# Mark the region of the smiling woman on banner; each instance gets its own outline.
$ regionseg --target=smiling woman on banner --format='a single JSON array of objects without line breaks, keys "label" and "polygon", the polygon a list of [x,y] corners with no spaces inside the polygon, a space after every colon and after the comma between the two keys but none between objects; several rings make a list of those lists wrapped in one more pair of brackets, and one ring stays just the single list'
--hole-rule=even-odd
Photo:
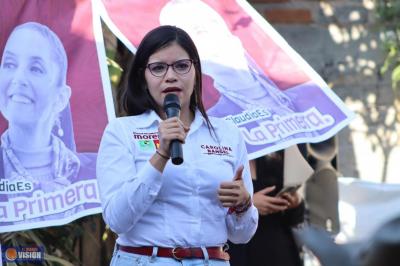
[{"label": "smiling woman on banner", "polygon": [[[8,128],[1,136],[4,175],[8,182],[23,181],[32,185],[32,190],[40,189],[44,192],[52,192],[66,187],[77,177],[81,162],[71,149],[75,149],[74,140],[72,135],[72,124],[70,110],[68,105],[71,92],[70,87],[66,84],[67,66],[67,58],[65,50],[58,36],[46,26],[35,22],[28,22],[15,27],[8,39],[2,56],[0,70],[0,108],[2,115],[8,120]],[[68,128],[62,128],[61,124],[67,124]],[[69,140],[65,144],[61,138]],[[70,133],[66,138],[65,132]]]},{"label": "smiling woman on banner", "polygon": [[[143,265],[149,262],[154,265],[229,265],[229,257],[223,248],[228,239],[236,243],[244,243],[250,240],[256,229],[258,220],[258,213],[251,200],[253,191],[245,143],[238,129],[232,124],[222,119],[207,117],[202,101],[202,73],[198,52],[192,40],[186,32],[174,26],[161,26],[149,32],[144,38],[138,48],[134,60],[127,73],[128,79],[120,98],[120,104],[127,117],[118,118],[110,122],[104,133],[98,154],[97,173],[103,209],[104,220],[118,236],[116,246],[111,265]],[[163,108],[164,98],[169,94],[175,94],[179,99],[181,110],[179,117],[167,118]],[[182,143],[184,162],[179,165],[171,164],[169,144],[176,139]]]}]

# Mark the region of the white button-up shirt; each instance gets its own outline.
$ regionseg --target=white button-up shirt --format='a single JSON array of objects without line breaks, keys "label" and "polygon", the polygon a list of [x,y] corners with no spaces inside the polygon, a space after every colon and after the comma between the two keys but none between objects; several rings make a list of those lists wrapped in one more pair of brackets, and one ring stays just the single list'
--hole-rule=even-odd
[{"label": "white button-up shirt", "polygon": [[229,122],[219,118],[210,118],[218,139],[210,135],[206,122],[198,110],[183,145],[184,162],[180,165],[174,165],[169,160],[162,174],[148,162],[159,144],[158,135],[158,125],[161,120],[155,112],[151,111],[141,115],[117,118],[111,121],[104,132],[97,159],[97,175],[102,203],[104,220],[118,236],[117,244],[131,246],[156,246],[167,247],[222,246],[228,239],[236,243],[244,243],[250,240],[257,228],[258,218],[257,209],[253,206],[240,217],[227,213],[228,209],[223,207],[218,198],[217,191],[221,182],[232,180],[238,167],[244,164],[243,179],[247,190],[252,196],[253,192],[245,143],[237,127]]}]

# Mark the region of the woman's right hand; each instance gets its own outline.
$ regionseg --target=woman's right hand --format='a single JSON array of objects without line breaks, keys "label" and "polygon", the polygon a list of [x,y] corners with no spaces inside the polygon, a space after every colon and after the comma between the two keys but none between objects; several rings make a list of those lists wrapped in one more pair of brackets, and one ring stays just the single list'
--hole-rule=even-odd
[{"label": "woman's right hand", "polygon": [[271,186],[263,189],[255,193],[253,197],[253,203],[256,208],[261,216],[278,212],[283,211],[287,209],[289,205],[289,202],[285,199],[278,197],[268,196],[267,194],[271,192],[275,189],[275,186]]},{"label": "woman's right hand", "polygon": [[173,117],[165,120],[161,121],[158,128],[159,140],[160,141],[158,151],[164,155],[168,156],[170,155],[169,148],[170,144],[172,140],[176,139],[185,144],[185,140],[188,132],[190,128],[184,125],[182,121],[177,117]]}]

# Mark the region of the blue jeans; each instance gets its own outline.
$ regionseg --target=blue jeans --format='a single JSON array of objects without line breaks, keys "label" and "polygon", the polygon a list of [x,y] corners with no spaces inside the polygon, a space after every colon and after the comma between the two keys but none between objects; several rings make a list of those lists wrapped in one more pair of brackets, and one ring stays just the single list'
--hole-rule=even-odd
[{"label": "blue jeans", "polygon": [[114,250],[113,256],[111,261],[110,266],[167,266],[228,266],[230,265],[228,261],[216,260],[209,260],[206,255],[206,259],[187,259],[179,261],[172,258],[168,258],[153,256],[147,256],[129,253],[119,250]]}]

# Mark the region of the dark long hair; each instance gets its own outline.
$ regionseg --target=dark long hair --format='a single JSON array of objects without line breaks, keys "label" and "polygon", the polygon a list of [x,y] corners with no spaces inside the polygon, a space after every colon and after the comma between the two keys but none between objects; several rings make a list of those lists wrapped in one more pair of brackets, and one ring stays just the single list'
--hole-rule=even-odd
[{"label": "dark long hair", "polygon": [[120,94],[118,95],[119,105],[119,111],[127,115],[139,115],[149,110],[159,111],[158,106],[148,91],[144,73],[150,56],[159,50],[175,43],[182,47],[193,61],[193,65],[195,69],[195,83],[194,90],[190,99],[190,110],[194,113],[197,108],[206,121],[210,132],[213,128],[207,115],[202,100],[202,75],[200,59],[197,49],[193,41],[185,31],[175,26],[164,25],[156,28],[147,33],[141,42],[138,48],[134,59],[128,68],[126,80]]}]

